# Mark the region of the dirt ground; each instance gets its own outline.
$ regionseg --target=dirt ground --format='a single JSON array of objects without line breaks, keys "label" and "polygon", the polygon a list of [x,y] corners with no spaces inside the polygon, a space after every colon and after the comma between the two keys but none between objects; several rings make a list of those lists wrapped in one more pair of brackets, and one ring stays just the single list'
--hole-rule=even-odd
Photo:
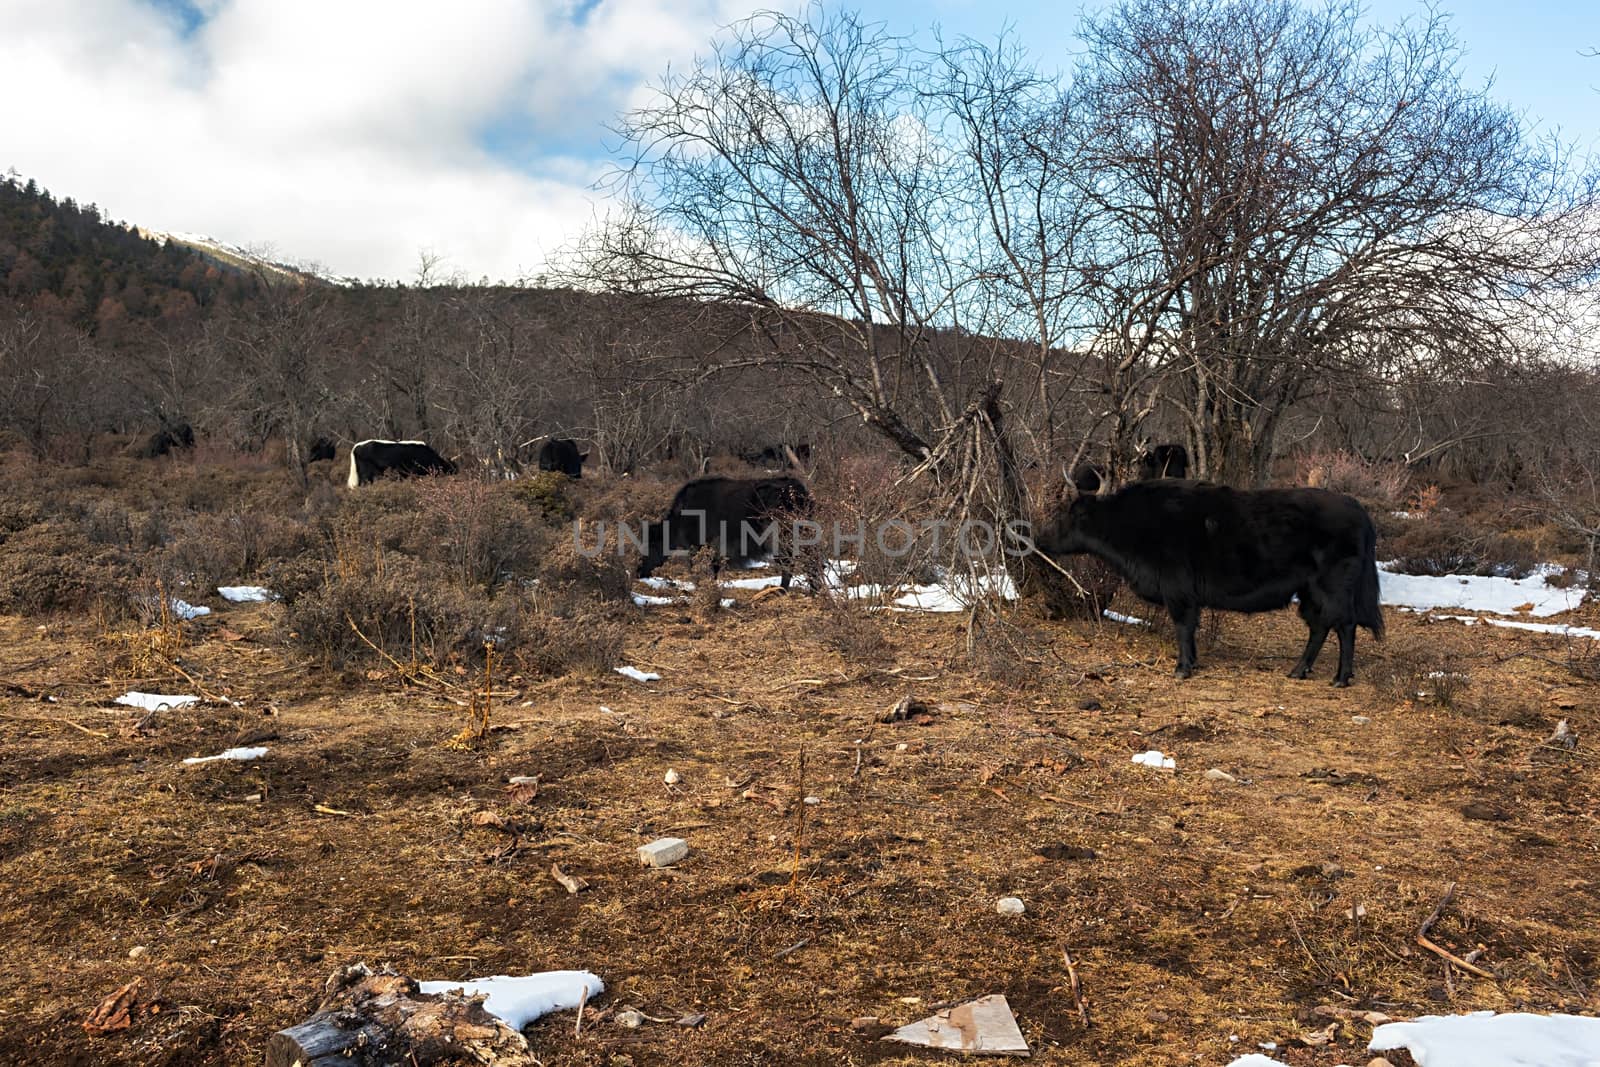
[{"label": "dirt ground", "polygon": [[[709,620],[657,608],[631,628],[625,661],[662,677],[645,685],[620,676],[500,681],[489,736],[475,751],[447,747],[464,722],[457,704],[383,672],[337,674],[308,666],[283,643],[277,605],[234,605],[189,624],[181,663],[222,701],[149,716],[109,704],[122,690],[194,691],[182,678],[107,676],[93,622],[0,618],[0,939],[0,1059],[9,1064],[258,1064],[270,1034],[307,1017],[333,969],[359,959],[428,980],[587,967],[607,982],[577,1037],[570,1012],[531,1025],[534,1052],[547,1064],[891,1064],[955,1059],[883,1043],[850,1027],[857,1016],[899,1026],[964,997],[1005,993],[1040,1064],[1221,1064],[1268,1041],[1290,1065],[1363,1063],[1370,1024],[1318,1014],[1318,1007],[1378,1010],[1395,1017],[1475,1009],[1600,1011],[1600,691],[1571,674],[1558,638],[1437,623],[1391,610],[1388,642],[1359,641],[1355,687],[1330,689],[1331,649],[1311,682],[1284,678],[1305,633],[1293,614],[1224,618],[1201,649],[1202,673],[1174,680],[1169,629],[1034,621],[1024,658],[980,672],[962,656],[962,621],[950,616],[879,616],[887,646],[870,655],[835,652],[828,609],[799,596],[741,605]],[[97,1003],[138,976],[149,1004],[126,1030],[90,1037],[81,1025]],[[1452,882],[1459,886],[1432,939],[1494,974],[1475,978],[1415,944],[1416,931]],[[669,871],[639,868],[634,848],[660,834],[687,838],[693,853]],[[258,763],[180,764],[240,742],[270,747]],[[627,1030],[609,1016],[625,1005],[665,1020],[703,1012],[700,1028],[653,1022]],[[929,705],[917,722],[876,721],[908,693]],[[1129,755],[1155,747],[1175,758],[1176,774],[1136,767]],[[1563,717],[1580,738],[1575,751],[1541,746]],[[1436,691],[1404,695],[1424,667],[1448,672]],[[552,862],[591,884],[573,897],[549,875]],[[536,798],[508,796],[510,775],[539,775]],[[1087,997],[1084,1025],[1062,954],[1070,953]],[[1024,916],[996,915],[1000,895],[1021,897]]]}]

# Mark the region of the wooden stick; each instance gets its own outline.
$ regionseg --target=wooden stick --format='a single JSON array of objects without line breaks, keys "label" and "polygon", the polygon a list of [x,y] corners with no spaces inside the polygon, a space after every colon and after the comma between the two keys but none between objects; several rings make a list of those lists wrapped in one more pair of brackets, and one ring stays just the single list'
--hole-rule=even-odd
[{"label": "wooden stick", "polygon": [[589,992],[589,988],[587,984],[583,984],[581,988],[580,1003],[578,1007],[576,1024],[575,1029],[575,1038],[581,1036],[584,1012]]},{"label": "wooden stick", "polygon": [[1084,993],[1075,965],[1065,947],[1062,951],[1064,962],[1068,970],[1071,991],[1078,1014],[1084,1027],[1088,1028],[1092,1026],[1088,1008],[1088,1000]]},{"label": "wooden stick", "polygon": [[1441,918],[1444,910],[1451,902],[1458,883],[1452,882],[1435,908],[1418,929],[1417,937],[1425,938],[1434,924]]},{"label": "wooden stick", "polygon": [[1435,908],[1419,927],[1415,940],[1418,945],[1448,961],[1463,970],[1483,978],[1494,979],[1494,975],[1470,962],[1449,952],[1431,940],[1428,936],[1429,931],[1440,918],[1453,899],[1457,884],[1452,882]]},{"label": "wooden stick", "polygon": [[1483,978],[1494,979],[1495,975],[1449,952],[1430,940],[1425,936],[1419,934],[1416,938],[1416,944],[1434,953],[1463,970]]}]

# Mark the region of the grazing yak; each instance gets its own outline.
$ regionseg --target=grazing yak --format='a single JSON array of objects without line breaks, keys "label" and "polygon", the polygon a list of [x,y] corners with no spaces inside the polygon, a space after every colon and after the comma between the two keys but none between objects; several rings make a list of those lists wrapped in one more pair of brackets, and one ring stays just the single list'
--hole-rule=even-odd
[{"label": "grazing yak", "polygon": [[544,442],[539,451],[538,462],[540,471],[558,471],[573,479],[582,479],[582,465],[590,453],[579,451],[576,441],[568,439],[551,439]]},{"label": "grazing yak", "polygon": [[1140,457],[1138,468],[1138,477],[1142,480],[1161,478],[1183,479],[1188,477],[1189,456],[1185,447],[1180,444],[1160,444],[1146,451]]},{"label": "grazing yak", "polygon": [[1106,496],[1080,496],[1061,509],[1036,537],[1036,546],[1049,556],[1089,552],[1111,564],[1143,600],[1166,607],[1177,628],[1177,676],[1188,677],[1196,667],[1195,633],[1202,607],[1254,613],[1280,609],[1298,597],[1300,614],[1310,630],[1306,646],[1290,677],[1307,677],[1331,629],[1339,639],[1339,662],[1333,684],[1347,687],[1352,677],[1356,627],[1363,626],[1381,640],[1384,630],[1375,557],[1376,530],[1365,508],[1351,497],[1325,490],[1307,488],[1243,491],[1203,482],[1162,479],[1135,483]]},{"label": "grazing yak", "polygon": [[352,488],[371,483],[382,476],[406,477],[434,474],[455,474],[457,469],[454,463],[442,457],[423,441],[396,441],[371,439],[356,443],[352,448],[348,484]]},{"label": "grazing yak", "polygon": [[154,459],[164,456],[178,450],[192,448],[195,443],[195,435],[191,425],[186,422],[171,423],[163,419],[161,428],[131,449],[131,454],[136,458]]},{"label": "grazing yak", "polygon": [[[803,482],[789,477],[742,479],[711,477],[687,482],[676,494],[664,519],[645,525],[644,554],[638,567],[638,578],[648,577],[673,553],[686,553],[708,545],[717,548],[711,571],[715,577],[725,559],[739,563],[771,556],[781,568],[781,588],[788,589],[795,566],[794,524],[812,514],[813,498]],[[813,589],[820,587],[820,572],[813,566],[811,576]]]}]

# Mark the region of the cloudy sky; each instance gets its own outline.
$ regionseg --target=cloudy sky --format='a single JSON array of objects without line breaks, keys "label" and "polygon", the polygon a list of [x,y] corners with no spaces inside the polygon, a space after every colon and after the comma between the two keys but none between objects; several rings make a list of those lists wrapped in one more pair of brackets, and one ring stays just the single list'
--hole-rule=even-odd
[{"label": "cloudy sky", "polygon": [[[113,217],[160,229],[204,233],[237,244],[269,246],[281,257],[367,278],[408,279],[424,249],[470,277],[513,278],[537,271],[545,256],[591,218],[609,139],[603,127],[668,66],[691,60],[723,25],[758,8],[795,5],[727,0],[211,0],[0,0],[0,78],[7,100],[0,112],[0,173],[12,168],[61,195],[98,203]],[[1588,145],[1600,135],[1600,60],[1582,53],[1600,46],[1600,5],[1591,0],[1554,0],[1522,6],[1499,0],[1444,0],[1469,51],[1467,68],[1474,80],[1496,75],[1496,94]],[[1019,0],[1003,9],[975,0],[861,0],[860,10],[896,30],[918,34],[937,22],[948,32],[991,38],[1006,20],[1038,51],[1066,63],[1074,26],[1059,0]],[[1383,23],[1421,10],[1414,2],[1374,0],[1370,17]]]}]

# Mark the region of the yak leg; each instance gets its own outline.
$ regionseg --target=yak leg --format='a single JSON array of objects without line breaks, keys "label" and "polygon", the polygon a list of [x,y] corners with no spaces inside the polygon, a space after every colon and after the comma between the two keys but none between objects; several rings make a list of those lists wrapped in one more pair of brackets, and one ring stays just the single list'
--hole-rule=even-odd
[{"label": "yak leg", "polygon": [[1200,607],[1193,605],[1169,604],[1168,609],[1176,628],[1177,634],[1178,655],[1175,673],[1179,678],[1189,678],[1197,666],[1196,635],[1200,616]]},{"label": "yak leg", "polygon": [[1319,621],[1308,621],[1309,633],[1307,642],[1301,657],[1288,676],[1295,679],[1304,679],[1309,675],[1328,635],[1329,629]]},{"label": "yak leg", "polygon": [[1333,683],[1335,687],[1348,687],[1353,677],[1353,665],[1356,624],[1352,622],[1341,622],[1336,629],[1339,642],[1339,664]]}]

